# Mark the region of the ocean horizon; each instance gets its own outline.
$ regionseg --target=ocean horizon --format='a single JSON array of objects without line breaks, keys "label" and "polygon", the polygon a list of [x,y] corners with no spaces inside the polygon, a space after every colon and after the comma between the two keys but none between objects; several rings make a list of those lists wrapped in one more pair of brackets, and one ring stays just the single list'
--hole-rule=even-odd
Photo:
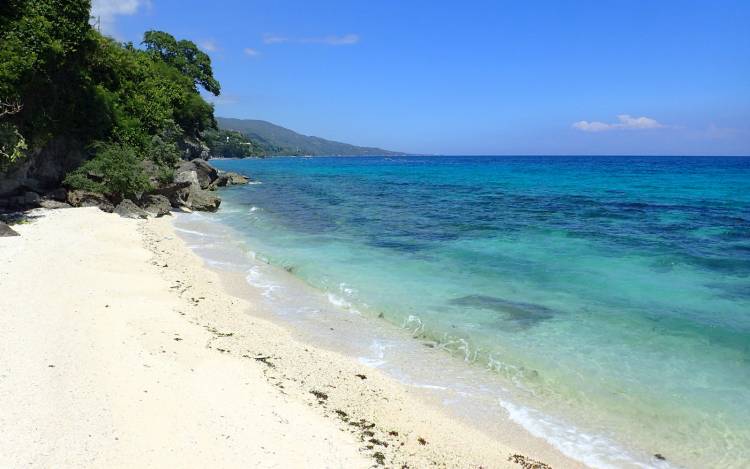
[{"label": "ocean horizon", "polygon": [[[310,328],[336,310],[374,323],[380,319],[408,333],[415,342],[443,350],[467,366],[493,376],[493,385],[482,384],[481,395],[536,435],[547,439],[569,456],[585,454],[583,462],[599,467],[637,467],[652,464],[703,467],[739,467],[750,458],[750,414],[744,404],[750,397],[750,159],[741,157],[579,156],[408,156],[400,157],[331,157],[216,160],[218,168],[249,175],[256,183],[223,191],[222,212],[198,215],[202,222],[231,228],[231,242],[243,246],[229,259],[216,238],[193,237],[197,251],[216,266],[228,263],[245,270],[249,283],[263,290],[269,306],[283,319]],[[310,301],[288,302],[284,275],[298,279],[328,301],[311,314]],[[360,359],[376,367],[396,369],[397,353],[383,353],[389,345],[372,343]],[[178,228],[200,227],[192,215],[178,219]],[[277,268],[275,275],[263,270],[264,264]],[[446,377],[437,387],[452,386]]]}]

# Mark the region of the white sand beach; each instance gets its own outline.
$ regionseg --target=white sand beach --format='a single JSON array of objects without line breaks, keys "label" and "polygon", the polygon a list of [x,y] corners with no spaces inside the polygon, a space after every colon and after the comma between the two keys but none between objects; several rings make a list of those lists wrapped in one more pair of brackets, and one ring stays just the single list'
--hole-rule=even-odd
[{"label": "white sand beach", "polygon": [[252,315],[252,304],[226,293],[217,274],[206,268],[175,234],[169,219],[129,220],[91,208],[40,211],[32,222],[14,226],[21,236],[0,240],[0,468],[40,467],[268,467],[351,468],[383,465],[387,467],[581,467],[540,440],[511,429],[502,442],[454,419],[396,381],[348,357],[299,342],[285,328]]}]

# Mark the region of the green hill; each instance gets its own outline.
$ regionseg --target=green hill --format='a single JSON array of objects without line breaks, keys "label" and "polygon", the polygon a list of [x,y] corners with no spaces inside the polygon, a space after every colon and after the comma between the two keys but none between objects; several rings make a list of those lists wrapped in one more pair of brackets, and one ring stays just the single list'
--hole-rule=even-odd
[{"label": "green hill", "polygon": [[261,120],[225,118],[217,117],[217,121],[220,129],[240,132],[248,138],[256,142],[263,147],[276,149],[270,154],[279,155],[341,156],[392,156],[405,154],[372,147],[363,147],[327,140],[319,137],[303,135],[286,128]]}]

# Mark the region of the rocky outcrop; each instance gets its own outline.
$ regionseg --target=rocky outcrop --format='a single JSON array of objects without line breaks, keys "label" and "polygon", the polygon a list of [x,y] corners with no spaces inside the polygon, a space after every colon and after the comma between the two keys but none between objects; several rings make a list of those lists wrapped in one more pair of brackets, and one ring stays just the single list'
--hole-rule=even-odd
[{"label": "rocky outcrop", "polygon": [[2,222],[0,222],[0,237],[19,236],[19,234],[15,231],[8,225]]},{"label": "rocky outcrop", "polygon": [[181,175],[182,173],[189,172],[195,173],[196,178],[198,183],[202,189],[206,189],[218,178],[219,174],[215,168],[202,159],[193,159],[195,160],[181,162],[176,171],[176,175]]},{"label": "rocky outcrop", "polygon": [[153,194],[148,194],[143,197],[140,202],[141,207],[149,214],[156,217],[161,217],[170,214],[172,206],[168,198],[163,195]]},{"label": "rocky outcrop", "polygon": [[[220,187],[242,184],[246,184],[251,180],[241,174],[230,172],[220,172],[204,160],[199,158],[188,161],[181,161],[175,169],[174,181],[166,184],[159,180],[159,168],[151,162],[143,162],[144,170],[149,176],[151,184],[156,188],[131,200],[125,200],[119,203],[102,194],[80,190],[68,191],[63,188],[45,185],[41,180],[24,176],[46,174],[50,183],[55,173],[53,170],[31,172],[27,171],[10,183],[3,179],[4,188],[11,187],[14,192],[4,197],[0,196],[0,211],[25,210],[36,207],[53,208],[80,207],[97,207],[106,212],[116,212],[123,216],[141,218],[148,216],[160,217],[169,214],[172,208],[215,212],[221,204],[221,198],[210,192]],[[89,173],[88,177],[93,180],[101,179],[101,175]]]},{"label": "rocky outcrop", "polygon": [[242,185],[250,183],[250,178],[240,174],[232,172],[221,172],[218,176],[208,187],[209,190],[215,190],[220,187],[235,185]]},{"label": "rocky outcrop", "polygon": [[184,170],[180,171],[178,170],[174,178],[174,182],[179,184],[180,183],[187,183],[190,185],[198,185],[200,188],[200,184],[197,176],[197,172],[194,170]]},{"label": "rocky outcrop", "polygon": [[18,196],[27,191],[42,193],[46,190],[59,187],[64,175],[79,166],[86,159],[86,153],[79,143],[72,139],[59,137],[49,141],[44,147],[33,151],[21,161],[0,178],[0,197]]},{"label": "rocky outcrop", "polygon": [[206,190],[200,189],[200,187],[193,185],[190,189],[188,200],[187,207],[193,210],[216,212],[221,204],[221,199],[210,192]]},{"label": "rocky outcrop", "polygon": [[114,206],[104,195],[97,193],[87,191],[76,190],[68,192],[67,196],[67,202],[74,207],[98,207],[102,210],[109,213],[114,212]]},{"label": "rocky outcrop", "polygon": [[192,182],[188,180],[184,180],[182,181],[176,181],[161,187],[150,192],[148,195],[160,195],[165,197],[173,208],[178,208],[186,206]]},{"label": "rocky outcrop", "polygon": [[178,144],[180,150],[182,154],[182,159],[189,161],[196,159],[207,160],[210,158],[210,150],[208,146],[201,141],[190,139],[185,139]]},{"label": "rocky outcrop", "polygon": [[149,217],[149,213],[137,205],[132,201],[128,199],[124,199],[115,207],[114,212],[124,218],[140,219],[144,219]]}]

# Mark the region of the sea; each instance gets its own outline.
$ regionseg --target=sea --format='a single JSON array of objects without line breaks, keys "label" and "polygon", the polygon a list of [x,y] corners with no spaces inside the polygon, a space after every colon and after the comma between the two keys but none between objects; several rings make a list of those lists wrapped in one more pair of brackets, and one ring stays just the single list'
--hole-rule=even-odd
[{"label": "sea", "polygon": [[[407,156],[403,157],[277,157],[265,159],[211,160],[216,167],[250,176],[252,184],[222,189],[220,211],[179,215],[175,223],[180,234],[212,267],[242,273],[251,287],[259,290],[269,314],[331,347],[351,353],[365,365],[380,368],[408,385],[444,391],[444,404],[469,419],[510,419],[567,455],[593,467],[750,468],[750,157],[612,156]],[[336,324],[336,334],[324,334]]]}]

